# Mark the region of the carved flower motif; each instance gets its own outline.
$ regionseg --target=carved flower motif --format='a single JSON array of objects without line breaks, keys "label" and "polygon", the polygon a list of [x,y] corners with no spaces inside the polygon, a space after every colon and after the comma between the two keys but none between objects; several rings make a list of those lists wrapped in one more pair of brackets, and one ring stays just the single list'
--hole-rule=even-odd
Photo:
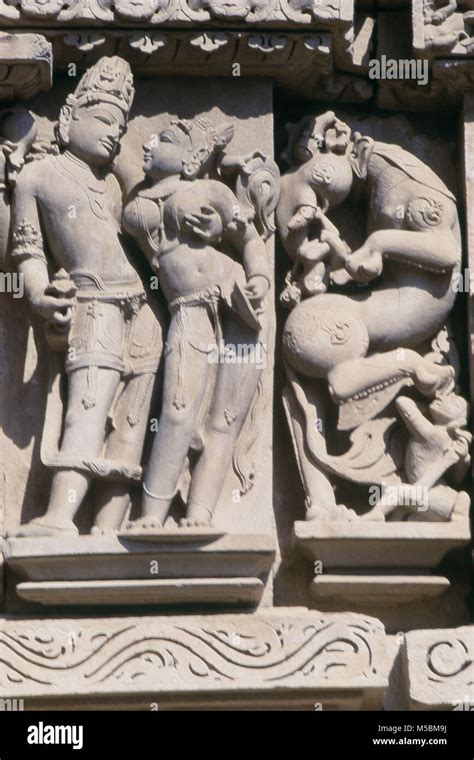
[{"label": "carved flower motif", "polygon": [[229,19],[233,19],[237,20],[246,18],[250,11],[252,6],[251,0],[205,0],[205,2],[199,2],[198,5],[208,8],[212,15]]},{"label": "carved flower motif", "polygon": [[218,32],[214,33],[205,33],[194,36],[190,39],[190,44],[195,47],[198,47],[202,50],[208,53],[214,52],[228,43],[229,39],[228,35]]},{"label": "carved flower motif", "polygon": [[117,14],[125,18],[138,19],[149,19],[158,11],[166,11],[170,5],[170,0],[115,0],[114,8]]},{"label": "carved flower motif", "polygon": [[138,32],[130,37],[129,42],[130,46],[139,50],[146,55],[150,55],[166,45],[168,37],[160,32],[145,34]]},{"label": "carved flower motif", "polygon": [[21,6],[25,15],[35,16],[52,17],[57,16],[65,6],[65,2],[62,0],[23,0]]},{"label": "carved flower motif", "polygon": [[324,330],[329,336],[330,343],[333,345],[342,345],[346,343],[349,337],[350,331],[350,325],[347,321],[341,320],[331,322],[327,322],[322,326]]},{"label": "carved flower motif", "polygon": [[279,35],[264,33],[260,34],[254,34],[249,36],[248,43],[249,47],[253,49],[258,49],[267,54],[284,49],[287,44],[287,38],[283,35]]},{"label": "carved flower motif", "polygon": [[435,199],[428,197],[419,197],[412,200],[409,204],[406,213],[406,218],[409,225],[412,229],[420,230],[440,225],[443,217],[443,207],[442,203]]},{"label": "carved flower motif", "polygon": [[105,36],[99,33],[72,33],[65,36],[64,43],[70,46],[75,47],[84,52],[87,52],[101,45],[105,42]]}]

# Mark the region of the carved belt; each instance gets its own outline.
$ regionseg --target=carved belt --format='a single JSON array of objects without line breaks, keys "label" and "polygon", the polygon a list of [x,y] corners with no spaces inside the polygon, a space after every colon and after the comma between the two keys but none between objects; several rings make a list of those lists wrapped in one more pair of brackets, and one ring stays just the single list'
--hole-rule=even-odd
[{"label": "carved belt", "polygon": [[76,300],[82,302],[95,300],[120,306],[126,308],[130,308],[136,313],[140,305],[147,300],[146,294],[140,280],[130,283],[129,281],[123,282],[118,281],[108,282],[103,280],[100,276],[87,272],[78,271],[71,276],[77,289],[76,294]]}]

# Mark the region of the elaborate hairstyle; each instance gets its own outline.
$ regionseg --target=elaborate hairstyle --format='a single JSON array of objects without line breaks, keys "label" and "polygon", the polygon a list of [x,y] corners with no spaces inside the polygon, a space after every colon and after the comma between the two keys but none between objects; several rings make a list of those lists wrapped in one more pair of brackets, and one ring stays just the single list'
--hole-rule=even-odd
[{"label": "elaborate hairstyle", "polygon": [[281,157],[287,165],[291,166],[295,164],[303,163],[315,155],[310,155],[309,147],[307,148],[308,154],[304,159],[300,156],[296,155],[296,149],[303,133],[310,127],[311,136],[318,145],[321,152],[324,152],[324,136],[327,129],[335,123],[336,119],[334,112],[329,111],[319,116],[306,116],[297,123],[290,123],[285,126],[288,134],[288,143],[286,148]]},{"label": "elaborate hairstyle", "polygon": [[203,117],[190,120],[181,119],[171,122],[181,130],[189,137],[192,147],[192,154],[189,160],[184,162],[182,172],[183,178],[190,180],[195,179],[198,175],[207,173],[211,168],[216,158],[230,142],[234,134],[234,128],[232,124],[224,124],[215,128],[209,120]]}]

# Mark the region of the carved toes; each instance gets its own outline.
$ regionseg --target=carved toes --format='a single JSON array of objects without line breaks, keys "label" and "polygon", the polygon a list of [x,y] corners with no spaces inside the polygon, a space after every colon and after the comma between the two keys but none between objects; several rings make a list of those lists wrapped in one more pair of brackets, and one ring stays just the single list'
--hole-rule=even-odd
[{"label": "carved toes", "polygon": [[208,527],[212,524],[210,520],[196,519],[182,518],[179,523],[180,527],[185,528],[197,528]]},{"label": "carved toes", "polygon": [[19,528],[15,535],[19,537],[34,537],[74,535],[74,536],[78,535],[78,530],[72,521],[65,521],[62,523],[57,523],[49,522],[43,518],[37,518],[24,525]]},{"label": "carved toes", "polygon": [[158,529],[162,529],[163,525],[160,520],[151,516],[143,517],[136,520],[127,522],[127,529],[137,530],[138,529],[149,530]]}]

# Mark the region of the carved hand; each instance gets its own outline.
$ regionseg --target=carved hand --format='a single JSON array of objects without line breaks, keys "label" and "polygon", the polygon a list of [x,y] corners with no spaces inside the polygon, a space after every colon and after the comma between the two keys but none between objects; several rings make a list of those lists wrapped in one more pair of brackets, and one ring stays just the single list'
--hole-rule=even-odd
[{"label": "carved hand", "polygon": [[261,151],[257,149],[242,157],[239,162],[239,168],[242,173],[246,175],[250,175],[252,171],[248,166],[251,161],[259,157],[264,162],[268,157]]},{"label": "carved hand", "polygon": [[439,12],[434,12],[429,20],[433,25],[439,25],[443,22],[444,18],[443,16],[444,15]]},{"label": "carved hand", "polygon": [[74,299],[70,298],[58,297],[44,294],[35,298],[31,305],[34,311],[46,320],[50,321],[57,327],[63,328],[70,324],[72,317],[72,307],[74,303]]},{"label": "carved hand", "polygon": [[245,289],[247,295],[251,301],[258,305],[262,302],[268,292],[270,285],[266,277],[259,275],[253,275],[247,282]]},{"label": "carved hand", "polygon": [[362,283],[371,281],[380,276],[383,270],[383,259],[380,252],[363,247],[349,257],[346,264],[346,270],[355,280]]},{"label": "carved hand", "polygon": [[187,228],[193,232],[198,237],[208,242],[216,243],[220,241],[223,233],[223,225],[221,217],[212,207],[206,206],[202,206],[199,213],[189,214],[184,217],[184,221]]}]

